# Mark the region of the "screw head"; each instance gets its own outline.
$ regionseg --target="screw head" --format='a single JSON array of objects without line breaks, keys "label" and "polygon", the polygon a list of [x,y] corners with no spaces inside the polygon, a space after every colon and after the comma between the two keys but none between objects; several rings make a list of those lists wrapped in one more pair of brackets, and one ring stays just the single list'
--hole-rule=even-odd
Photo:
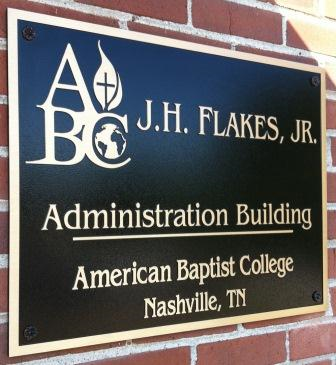
[{"label": "screw head", "polygon": [[35,326],[29,325],[31,326],[27,326],[24,330],[24,334],[23,332],[24,338],[28,341],[30,341],[37,336],[38,332]]},{"label": "screw head", "polygon": [[321,302],[322,300],[322,296],[320,292],[316,291],[315,290],[312,294],[312,299],[316,302]]},{"label": "screw head", "polygon": [[311,79],[311,85],[314,87],[318,87],[320,84],[320,77],[315,75],[315,77],[314,75]]},{"label": "screw head", "polygon": [[36,32],[35,31],[32,27],[28,26],[26,26],[22,31],[22,35],[24,39],[28,41],[32,41],[36,36]]}]

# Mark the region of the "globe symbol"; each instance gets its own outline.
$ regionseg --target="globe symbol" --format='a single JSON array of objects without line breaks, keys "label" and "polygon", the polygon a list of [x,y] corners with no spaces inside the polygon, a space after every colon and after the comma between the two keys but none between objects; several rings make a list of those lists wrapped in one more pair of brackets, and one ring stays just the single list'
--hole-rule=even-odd
[{"label": "globe symbol", "polygon": [[120,130],[116,125],[112,123],[108,123],[101,126],[99,131],[95,135],[95,145],[100,155],[107,159],[115,159],[120,157],[124,152],[126,148],[127,143],[125,138]]}]

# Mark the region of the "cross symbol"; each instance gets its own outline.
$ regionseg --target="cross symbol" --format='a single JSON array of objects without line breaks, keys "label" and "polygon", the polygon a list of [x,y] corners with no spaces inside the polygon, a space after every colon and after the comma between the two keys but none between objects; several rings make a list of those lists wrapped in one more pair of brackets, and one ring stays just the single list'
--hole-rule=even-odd
[{"label": "cross symbol", "polygon": [[98,87],[99,86],[103,86],[104,87],[105,95],[105,108],[107,108],[108,100],[107,101],[108,94],[107,96],[108,88],[111,87],[115,87],[115,85],[113,84],[109,84],[107,80],[107,74],[105,71],[104,76],[104,82],[97,82]]}]

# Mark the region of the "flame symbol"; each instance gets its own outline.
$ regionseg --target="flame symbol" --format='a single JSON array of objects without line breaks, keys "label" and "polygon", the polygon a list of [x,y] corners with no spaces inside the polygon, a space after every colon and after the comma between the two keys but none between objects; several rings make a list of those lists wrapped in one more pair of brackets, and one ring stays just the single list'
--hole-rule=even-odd
[{"label": "flame symbol", "polygon": [[96,98],[100,104],[104,111],[109,111],[119,105],[121,101],[122,97],[122,88],[119,74],[115,70],[113,66],[104,53],[100,45],[100,41],[98,41],[98,48],[100,53],[101,59],[101,64],[96,73],[94,79],[93,86]]}]

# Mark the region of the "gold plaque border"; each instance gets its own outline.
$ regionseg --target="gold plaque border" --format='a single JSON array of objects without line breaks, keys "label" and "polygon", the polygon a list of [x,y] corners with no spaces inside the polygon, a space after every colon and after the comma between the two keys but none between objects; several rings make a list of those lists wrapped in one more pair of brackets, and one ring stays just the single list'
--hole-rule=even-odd
[{"label": "gold plaque border", "polygon": [[[9,356],[17,356],[101,344],[112,342],[188,331],[248,322],[258,321],[325,311],[328,303],[327,252],[327,213],[326,190],[326,91],[325,70],[320,67],[240,52],[189,42],[151,35],[57,17],[14,9],[8,9],[8,57],[9,127],[10,203],[10,230],[9,281]],[[27,345],[19,345],[19,266],[20,214],[19,147],[19,120],[18,63],[17,24],[18,20],[23,20],[88,32],[176,48],[255,62],[317,73],[321,75],[321,125],[322,193],[323,241],[323,304],[312,306],[260,313],[216,319],[170,325],[92,336]]]}]

